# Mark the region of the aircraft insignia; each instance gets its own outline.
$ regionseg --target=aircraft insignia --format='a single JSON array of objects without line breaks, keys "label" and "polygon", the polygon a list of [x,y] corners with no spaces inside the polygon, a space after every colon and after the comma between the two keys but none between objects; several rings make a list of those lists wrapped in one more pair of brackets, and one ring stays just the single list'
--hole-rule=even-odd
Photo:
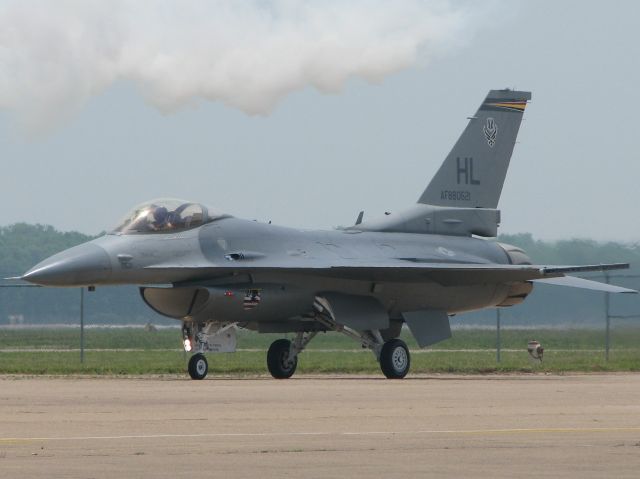
[{"label": "aircraft insignia", "polygon": [[489,117],[486,122],[483,128],[483,131],[489,147],[493,148],[495,144],[497,136],[497,132],[498,128],[493,118]]},{"label": "aircraft insignia", "polygon": [[260,304],[261,298],[261,291],[257,289],[252,289],[246,291],[243,302],[243,306],[245,310],[249,310],[254,309]]}]

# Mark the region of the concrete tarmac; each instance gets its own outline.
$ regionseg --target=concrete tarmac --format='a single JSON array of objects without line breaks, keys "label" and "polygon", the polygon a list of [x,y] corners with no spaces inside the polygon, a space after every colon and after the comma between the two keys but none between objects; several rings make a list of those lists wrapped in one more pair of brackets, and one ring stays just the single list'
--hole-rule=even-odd
[{"label": "concrete tarmac", "polygon": [[201,382],[180,378],[48,378],[0,377],[0,477],[130,478],[199,477],[241,478],[476,477],[634,477],[640,477],[640,374],[604,374],[563,376],[523,375],[493,376],[411,376],[400,382],[361,376],[299,376],[282,382],[268,378],[209,378]]}]

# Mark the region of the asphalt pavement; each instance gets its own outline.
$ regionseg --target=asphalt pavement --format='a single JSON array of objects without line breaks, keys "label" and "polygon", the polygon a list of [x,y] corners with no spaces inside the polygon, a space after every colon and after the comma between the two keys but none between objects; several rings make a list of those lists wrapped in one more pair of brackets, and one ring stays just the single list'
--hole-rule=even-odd
[{"label": "asphalt pavement", "polygon": [[197,382],[182,377],[100,378],[0,377],[0,478],[205,477],[245,478],[325,477],[403,477],[639,477],[640,462],[640,374],[585,374],[575,375],[410,376],[398,382],[375,376],[298,376],[286,381],[267,378],[209,378]]}]

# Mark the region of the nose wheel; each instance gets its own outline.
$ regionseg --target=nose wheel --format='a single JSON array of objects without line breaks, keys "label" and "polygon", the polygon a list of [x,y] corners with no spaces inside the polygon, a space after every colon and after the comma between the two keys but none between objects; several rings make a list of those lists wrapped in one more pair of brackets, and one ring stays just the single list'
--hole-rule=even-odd
[{"label": "nose wheel", "polygon": [[207,374],[208,370],[208,363],[205,356],[201,353],[197,353],[192,356],[189,361],[188,366],[188,371],[191,378],[195,380],[201,380],[205,378]]}]

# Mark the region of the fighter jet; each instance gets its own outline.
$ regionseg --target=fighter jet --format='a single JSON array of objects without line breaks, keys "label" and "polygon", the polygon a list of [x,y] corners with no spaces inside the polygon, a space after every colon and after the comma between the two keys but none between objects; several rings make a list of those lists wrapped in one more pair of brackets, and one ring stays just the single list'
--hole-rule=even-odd
[{"label": "fighter jet", "polygon": [[421,348],[451,337],[449,316],[479,309],[509,307],[523,302],[537,282],[619,293],[636,291],[566,275],[570,273],[627,268],[629,264],[604,264],[580,266],[534,265],[522,249],[495,241],[500,220],[498,202],[530,92],[507,90],[491,90],[416,203],[401,211],[364,222],[361,213],[353,226],[329,231],[309,231],[241,219],[194,202],[171,199],[154,200],[135,207],[109,234],[52,256],[25,273],[22,279],[43,286],[76,287],[128,284],[139,285],[142,298],[156,313],[181,321],[184,349],[192,353],[187,369],[192,379],[204,379],[209,368],[204,352],[235,352],[237,327],[265,333],[295,333],[293,341],[283,338],[272,343],[267,353],[267,367],[274,378],[290,378],[295,372],[300,354],[318,332],[341,331],[372,351],[386,378],[404,378],[410,367],[410,351],[399,335],[406,324]]}]

